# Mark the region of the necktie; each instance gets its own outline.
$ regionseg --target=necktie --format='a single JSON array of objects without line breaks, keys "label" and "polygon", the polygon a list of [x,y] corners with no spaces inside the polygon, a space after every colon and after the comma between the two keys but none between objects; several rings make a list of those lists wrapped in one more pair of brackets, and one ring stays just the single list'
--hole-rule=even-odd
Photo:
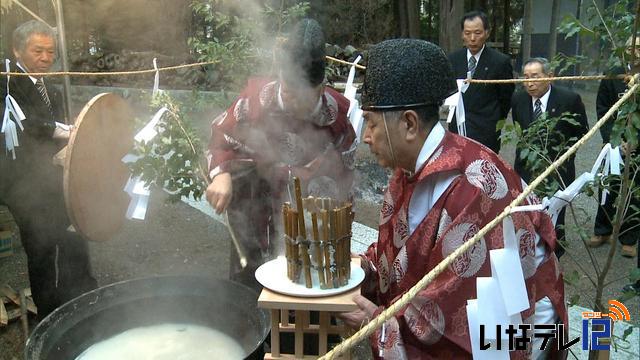
[{"label": "necktie", "polygon": [[468,69],[469,77],[472,77],[476,68],[477,64],[477,61],[475,57],[473,56],[472,55],[469,59],[468,64]]},{"label": "necktie", "polygon": [[35,84],[43,100],[46,104],[50,111],[51,111],[51,103],[44,83],[42,79],[43,78],[38,78]]},{"label": "necktie", "polygon": [[534,115],[534,120],[535,120],[540,117],[541,113],[542,115],[541,103],[540,99],[537,99],[535,102]]}]

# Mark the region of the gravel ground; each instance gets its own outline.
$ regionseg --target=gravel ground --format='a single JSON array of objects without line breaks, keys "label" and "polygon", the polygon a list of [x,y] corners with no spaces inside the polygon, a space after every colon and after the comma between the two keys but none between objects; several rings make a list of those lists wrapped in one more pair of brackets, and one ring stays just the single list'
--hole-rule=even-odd
[{"label": "gravel ground", "polygon": [[[228,276],[229,239],[225,228],[215,221],[183,203],[167,204],[160,192],[155,192],[152,198],[146,222],[128,222],[113,240],[102,243],[90,243],[90,253],[94,273],[101,286],[121,280],[165,274],[189,274],[224,278]],[[567,299],[580,294],[577,304],[587,307],[592,307],[593,286],[588,279],[594,272],[591,259],[585,247],[579,243],[578,226],[591,235],[596,206],[595,200],[583,196],[575,202],[579,225],[572,225],[568,228],[570,252],[560,260],[566,273],[577,271],[582,274],[576,285],[567,285]],[[377,166],[364,145],[358,152],[357,177],[359,184],[357,188],[356,221],[375,228],[377,224],[382,190],[385,185],[387,173]],[[15,255],[0,260],[0,284],[8,283],[15,288],[27,287],[26,257],[20,248]],[[20,327],[17,321],[0,330],[0,360],[20,358],[22,350]],[[635,265],[635,259],[626,259],[616,253],[609,278],[612,282],[606,289],[604,299],[612,299],[620,295],[619,290],[627,282],[626,275]],[[601,139],[597,135],[578,154],[576,164],[578,174],[589,169],[601,146]],[[595,93],[582,93],[592,125],[595,121]],[[604,263],[609,246],[590,250],[593,258],[600,266]],[[638,298],[625,303],[632,314],[640,313]],[[364,344],[356,353],[357,358],[369,358]],[[502,154],[509,161],[513,162],[513,149],[503,149]],[[632,321],[638,326],[638,317],[632,315]],[[206,124],[199,125],[205,134]]]}]

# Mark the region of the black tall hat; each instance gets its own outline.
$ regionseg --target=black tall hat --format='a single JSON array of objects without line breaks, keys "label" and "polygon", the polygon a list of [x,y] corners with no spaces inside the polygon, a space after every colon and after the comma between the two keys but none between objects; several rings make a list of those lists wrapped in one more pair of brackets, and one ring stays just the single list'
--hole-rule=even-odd
[{"label": "black tall hat", "polygon": [[293,84],[304,80],[309,85],[316,86],[323,82],[325,75],[325,38],[321,27],[318,22],[312,19],[303,19],[294,26],[283,46],[283,57],[281,60],[281,67],[283,75],[286,81]]},{"label": "black tall hat", "polygon": [[458,90],[451,66],[442,49],[436,45],[423,40],[413,39],[390,39],[374,45],[369,52],[362,97],[362,109],[372,111],[406,109],[430,106],[440,106],[445,99]]}]

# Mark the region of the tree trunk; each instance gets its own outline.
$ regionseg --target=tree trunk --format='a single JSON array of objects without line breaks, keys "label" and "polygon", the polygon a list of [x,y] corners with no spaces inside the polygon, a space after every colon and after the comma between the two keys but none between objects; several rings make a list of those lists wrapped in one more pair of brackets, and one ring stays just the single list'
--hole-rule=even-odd
[{"label": "tree trunk", "polygon": [[403,38],[408,37],[408,31],[409,25],[408,27],[407,4],[407,0],[397,0],[396,3],[397,22],[398,26],[398,30],[397,32],[399,36]]},{"label": "tree trunk", "polygon": [[419,14],[420,14],[419,2],[416,0],[406,0],[406,8],[408,27],[408,36],[411,38],[420,38],[420,18]]},{"label": "tree trunk", "polygon": [[531,56],[531,40],[532,24],[531,17],[532,7],[531,0],[524,0],[524,9],[523,24],[522,47],[522,57],[523,63],[528,60]]},{"label": "tree trunk", "polygon": [[511,25],[510,18],[510,0],[504,0],[503,17],[503,52],[506,54],[510,53],[510,23]]},{"label": "tree trunk", "polygon": [[427,4],[427,28],[428,33],[426,34],[427,38],[431,41],[435,38],[434,33],[434,29],[433,16],[434,18],[433,9],[433,0],[426,0]]},{"label": "tree trunk", "polygon": [[461,43],[461,39],[460,35],[461,31],[459,27],[459,20],[462,18],[464,10],[464,5],[462,1],[452,0],[440,0],[439,13],[439,43],[445,52],[449,53],[460,47]]},{"label": "tree trunk", "polygon": [[398,32],[401,37],[416,38],[420,38],[420,28],[419,5],[418,0],[398,0],[396,3],[397,18],[398,26]]},{"label": "tree trunk", "polygon": [[549,36],[548,55],[548,59],[551,60],[555,57],[556,53],[557,45],[557,30],[559,18],[558,14],[560,8],[561,0],[553,0],[552,4],[552,8],[550,26]]},{"label": "tree trunk", "polygon": [[498,19],[497,13],[497,9],[493,9],[493,11],[491,11],[491,24],[490,41],[495,42],[496,42],[497,36],[497,17]]}]

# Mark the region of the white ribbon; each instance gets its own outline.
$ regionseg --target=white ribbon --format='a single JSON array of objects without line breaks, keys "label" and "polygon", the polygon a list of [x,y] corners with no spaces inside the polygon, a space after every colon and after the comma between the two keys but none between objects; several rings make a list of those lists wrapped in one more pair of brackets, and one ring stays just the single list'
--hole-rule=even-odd
[{"label": "white ribbon", "polygon": [[154,80],[154,84],[152,93],[152,97],[155,97],[159,91],[159,70],[157,64],[157,58],[154,58],[153,61],[153,66],[155,70]]},{"label": "white ribbon", "polygon": [[458,133],[462,136],[466,136],[465,114],[465,110],[463,98],[462,94],[466,91],[469,85],[464,79],[457,79],[456,82],[457,83],[458,91],[450,96],[445,100],[444,105],[449,107],[449,111],[447,119],[447,123],[451,123],[451,122],[455,113],[456,118],[456,122]]},{"label": "white ribbon", "polygon": [[346,85],[345,86],[344,96],[348,99],[350,103],[347,115],[356,135],[356,138],[354,144],[360,143],[363,124],[363,112],[356,97],[357,89],[353,84],[355,78],[356,66],[363,57],[359,55],[354,61],[350,69]]},{"label": "white ribbon", "polygon": [[[5,108],[3,112],[2,124],[0,128],[0,133],[3,133],[5,138],[5,147],[7,154],[11,153],[12,159],[16,159],[15,149],[19,144],[17,132],[17,128],[24,131],[22,123],[26,118],[22,110],[17,102],[10,94],[10,76],[7,74],[7,83],[6,81],[7,94],[5,98]],[[7,73],[10,72],[10,59],[5,59],[5,68]]]}]

